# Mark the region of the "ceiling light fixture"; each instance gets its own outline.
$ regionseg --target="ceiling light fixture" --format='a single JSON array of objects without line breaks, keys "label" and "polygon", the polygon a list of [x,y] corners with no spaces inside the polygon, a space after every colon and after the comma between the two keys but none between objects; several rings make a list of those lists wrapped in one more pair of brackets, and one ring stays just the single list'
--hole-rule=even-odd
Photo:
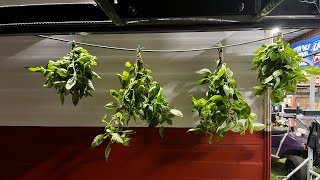
[{"label": "ceiling light fixture", "polygon": [[272,35],[274,35],[280,32],[280,28],[276,27],[272,29]]}]

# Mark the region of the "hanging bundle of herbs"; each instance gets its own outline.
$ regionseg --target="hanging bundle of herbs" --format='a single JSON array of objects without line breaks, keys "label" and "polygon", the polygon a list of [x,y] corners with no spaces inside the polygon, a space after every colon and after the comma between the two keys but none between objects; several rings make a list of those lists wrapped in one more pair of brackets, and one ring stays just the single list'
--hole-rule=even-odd
[{"label": "hanging bundle of herbs", "polygon": [[257,79],[260,81],[260,85],[255,87],[256,92],[255,95],[259,96],[265,93],[270,88],[270,93],[271,99],[273,103],[282,102],[284,98],[287,93],[294,93],[298,82],[306,82],[307,80],[304,74],[306,73],[311,74],[320,74],[320,69],[313,66],[309,66],[305,68],[299,66],[299,62],[301,62],[303,58],[299,56],[297,52],[292,49],[288,43],[277,37],[274,42],[270,44],[266,45],[262,45],[258,50],[253,53],[258,55],[253,59],[253,69],[257,71],[258,75]]},{"label": "hanging bundle of herbs", "polygon": [[150,127],[155,127],[161,125],[159,129],[160,136],[163,137],[165,130],[162,124],[166,122],[167,124],[172,125],[172,118],[175,116],[183,117],[183,114],[178,110],[171,108],[162,93],[163,89],[158,82],[154,81],[151,75],[151,70],[145,67],[141,57],[141,49],[139,46],[137,56],[136,62],[133,66],[129,61],[124,64],[128,71],[123,71],[123,74],[118,74],[121,87],[118,91],[113,89],[110,90],[110,93],[117,102],[111,102],[103,106],[107,109],[112,109],[116,108],[115,113],[111,116],[110,121],[106,122],[107,116],[106,114],[101,121],[105,124],[105,132],[96,136],[91,145],[93,147],[100,145],[105,140],[109,141],[105,153],[106,161],[110,154],[112,143],[118,143],[128,147],[130,138],[129,135],[136,132],[132,130],[124,129],[128,124],[131,119],[140,119],[147,122]]},{"label": "hanging bundle of herbs", "polygon": [[92,96],[90,91],[95,90],[91,79],[97,78],[102,79],[92,70],[91,66],[97,65],[96,61],[96,57],[89,54],[87,50],[81,47],[75,47],[73,44],[72,50],[65,56],[56,61],[49,61],[45,68],[41,66],[42,67],[28,67],[27,69],[33,72],[39,72],[46,78],[46,82],[44,83],[44,87],[49,88],[53,88],[57,89],[60,97],[61,103],[63,106],[65,97],[69,94],[73,95],[72,96],[72,103],[76,106],[80,99],[84,96]]},{"label": "hanging bundle of herbs", "polygon": [[[223,62],[220,55],[220,59],[217,63],[219,68],[213,72],[206,68],[197,71],[197,73],[205,76],[196,83],[200,85],[208,84],[208,90],[206,93],[206,97],[198,99],[192,97],[193,111],[199,112],[200,122],[196,127],[189,130],[188,132],[203,133],[210,135],[209,142],[211,144],[214,133],[217,135],[216,139],[220,140],[230,131],[237,132],[243,135],[248,128],[251,134],[255,130],[261,130],[265,127],[261,124],[255,127],[253,123],[256,118],[256,113],[251,113],[251,109],[241,94],[237,89],[237,85],[233,78],[233,73]],[[222,49],[218,52],[222,53]]]}]

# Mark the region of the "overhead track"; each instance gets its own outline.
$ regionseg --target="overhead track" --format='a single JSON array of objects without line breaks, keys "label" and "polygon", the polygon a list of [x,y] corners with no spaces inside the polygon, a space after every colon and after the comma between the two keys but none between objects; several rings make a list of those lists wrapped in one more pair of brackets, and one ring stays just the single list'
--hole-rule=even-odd
[{"label": "overhead track", "polygon": [[269,14],[277,7],[283,2],[286,0],[272,0],[259,12],[258,13],[252,20],[254,22],[260,22],[262,20]]},{"label": "overhead track", "polygon": [[125,21],[121,18],[113,7],[111,3],[107,0],[95,0],[95,1],[100,7],[103,11],[116,25],[121,26],[125,25]]}]

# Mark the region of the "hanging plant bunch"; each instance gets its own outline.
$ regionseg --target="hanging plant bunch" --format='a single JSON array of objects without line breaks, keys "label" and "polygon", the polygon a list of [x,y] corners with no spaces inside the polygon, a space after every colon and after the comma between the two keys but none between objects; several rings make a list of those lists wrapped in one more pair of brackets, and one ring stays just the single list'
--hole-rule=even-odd
[{"label": "hanging plant bunch", "polygon": [[83,96],[92,96],[91,91],[95,90],[91,79],[101,79],[98,74],[93,71],[91,66],[97,65],[96,60],[96,56],[89,54],[87,50],[81,47],[75,47],[73,44],[72,50],[65,56],[56,61],[49,61],[45,68],[41,66],[42,67],[28,67],[27,69],[33,72],[39,72],[46,78],[46,82],[44,83],[44,87],[49,88],[53,88],[57,89],[60,97],[61,103],[63,106],[65,97],[69,94],[73,95],[72,96],[72,103],[76,106],[79,101]]},{"label": "hanging plant bunch", "polygon": [[165,128],[161,125],[166,122],[169,126],[173,124],[172,118],[175,116],[183,117],[183,114],[178,110],[171,108],[162,93],[163,89],[158,82],[154,81],[151,75],[151,70],[146,68],[141,57],[141,49],[139,46],[138,50],[136,63],[132,66],[130,62],[125,62],[125,66],[128,70],[118,75],[121,87],[118,91],[113,89],[110,90],[110,93],[116,101],[108,103],[104,107],[109,110],[112,109],[116,109],[114,114],[111,116],[110,121],[107,122],[107,115],[103,116],[102,122],[105,123],[105,132],[96,136],[91,145],[93,147],[100,145],[105,140],[109,141],[105,153],[106,161],[110,154],[112,143],[118,143],[128,147],[130,138],[129,135],[136,132],[132,130],[124,129],[128,124],[131,119],[139,119],[143,121],[146,121],[150,128],[160,125],[159,132],[161,137],[164,137]]},{"label": "hanging plant bunch", "polygon": [[299,67],[299,62],[301,62],[303,58],[295,51],[291,48],[289,43],[287,43],[280,38],[276,38],[274,42],[268,45],[262,45],[258,50],[253,53],[258,55],[253,59],[253,69],[257,71],[258,75],[257,79],[260,81],[260,85],[255,87],[256,92],[255,95],[259,96],[265,93],[270,88],[270,93],[271,99],[273,103],[282,102],[284,98],[287,93],[294,93],[298,82],[306,82],[307,78],[305,77],[304,73],[313,74],[320,74],[320,69],[313,66],[309,66],[305,68]]},{"label": "hanging plant bunch", "polygon": [[196,127],[189,130],[188,132],[203,133],[210,135],[209,142],[211,144],[214,133],[216,133],[216,138],[219,142],[229,131],[237,132],[243,135],[248,128],[251,134],[254,130],[261,130],[265,127],[262,125],[256,126],[252,125],[256,118],[256,114],[251,112],[251,108],[244,99],[240,92],[236,89],[237,85],[235,81],[232,77],[233,73],[227,66],[220,61],[217,61],[219,67],[213,72],[206,68],[197,71],[197,73],[206,76],[197,82],[198,85],[208,84],[208,90],[206,93],[206,97],[198,99],[192,97],[193,111],[199,112],[200,122]]}]

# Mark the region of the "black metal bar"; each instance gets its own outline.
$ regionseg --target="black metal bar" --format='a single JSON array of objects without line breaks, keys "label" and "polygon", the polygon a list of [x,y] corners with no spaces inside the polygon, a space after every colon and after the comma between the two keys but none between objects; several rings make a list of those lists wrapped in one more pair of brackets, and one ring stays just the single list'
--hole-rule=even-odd
[{"label": "black metal bar", "polygon": [[255,0],[255,13],[258,13],[261,9],[261,0]]},{"label": "black metal bar", "polygon": [[295,29],[307,28],[312,29],[316,29],[320,28],[320,20],[304,20],[290,20],[286,21],[280,20],[265,20],[258,23],[252,23],[248,22],[244,23],[213,23],[209,24],[198,22],[200,23],[188,24],[147,24],[143,25],[139,24],[135,24],[123,26],[117,26],[109,20],[110,21],[92,21],[58,22],[21,23],[7,24],[0,24],[0,36],[13,34],[17,34],[22,35],[43,33],[58,34],[68,34],[72,32],[105,33],[142,33],[165,32],[186,32],[209,31],[235,31],[252,30],[273,28],[275,26],[281,26],[282,29],[290,28]]},{"label": "black metal bar", "polygon": [[95,0],[95,1],[100,7],[104,12],[116,25],[121,26],[125,25],[125,21],[121,18],[113,7],[111,3],[107,0]]},{"label": "black metal bar", "polygon": [[230,23],[239,23],[250,22],[251,17],[253,16],[247,15],[240,15],[234,16],[231,15],[227,16],[220,16],[200,17],[187,17],[179,18],[175,17],[169,18],[144,18],[146,19],[140,18],[127,18],[126,21],[127,25],[183,25],[204,24],[209,24]]},{"label": "black metal bar", "polygon": [[96,3],[92,2],[65,2],[67,3],[62,2],[58,2],[56,3],[38,3],[24,4],[20,4],[4,5],[0,5],[0,8],[7,8],[18,7],[22,8],[20,7],[36,6],[52,6],[63,5],[61,6],[66,5],[92,5],[96,6]]},{"label": "black metal bar", "polygon": [[315,51],[317,52],[314,52],[305,56],[302,57],[304,58],[308,58],[306,57],[314,56],[318,54],[320,54],[320,51]]},{"label": "black metal bar", "polygon": [[270,1],[255,17],[251,20],[254,22],[259,22],[270,13],[285,0],[270,0]]}]

